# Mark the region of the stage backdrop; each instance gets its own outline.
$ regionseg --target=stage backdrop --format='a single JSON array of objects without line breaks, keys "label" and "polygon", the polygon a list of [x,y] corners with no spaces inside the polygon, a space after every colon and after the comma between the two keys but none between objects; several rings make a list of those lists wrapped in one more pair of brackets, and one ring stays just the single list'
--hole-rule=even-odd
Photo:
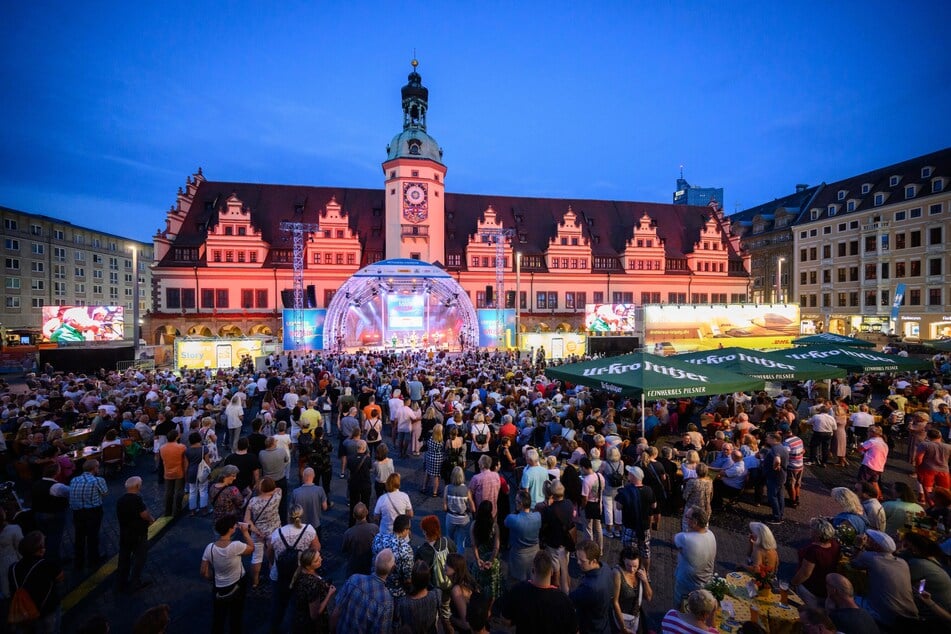
[{"label": "stage backdrop", "polygon": [[303,335],[301,345],[294,341],[294,322],[296,313],[295,309],[284,309],[282,317],[283,339],[283,350],[320,350],[324,349],[323,333],[324,323],[326,316],[326,309],[304,309],[300,311],[303,328]]},{"label": "stage backdrop", "polygon": [[798,304],[775,304],[771,305],[741,304],[718,305],[699,304],[695,305],[644,305],[645,347],[647,351],[662,354],[714,349],[733,346],[754,349],[777,349],[790,347],[792,339],[798,337],[800,326],[800,310]]}]

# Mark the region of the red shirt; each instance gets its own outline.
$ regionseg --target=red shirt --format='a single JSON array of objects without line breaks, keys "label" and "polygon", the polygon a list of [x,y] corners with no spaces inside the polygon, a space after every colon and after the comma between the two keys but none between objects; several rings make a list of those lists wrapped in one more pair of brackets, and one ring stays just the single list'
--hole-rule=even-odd
[{"label": "red shirt", "polygon": [[185,457],[186,446],[178,442],[164,444],[160,450],[160,455],[164,465],[164,478],[173,480],[184,478],[187,468],[187,460]]}]

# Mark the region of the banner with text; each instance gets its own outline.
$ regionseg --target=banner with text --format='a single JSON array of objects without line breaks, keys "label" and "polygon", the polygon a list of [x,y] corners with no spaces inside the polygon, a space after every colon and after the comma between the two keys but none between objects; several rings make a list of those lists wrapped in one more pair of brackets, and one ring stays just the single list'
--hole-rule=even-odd
[{"label": "banner with text", "polygon": [[793,338],[799,336],[800,322],[800,307],[796,304],[736,304],[718,305],[699,304],[695,305],[644,305],[644,323],[645,345],[648,350],[683,352],[716,349],[722,347],[735,346],[753,349],[776,349],[789,347]]}]

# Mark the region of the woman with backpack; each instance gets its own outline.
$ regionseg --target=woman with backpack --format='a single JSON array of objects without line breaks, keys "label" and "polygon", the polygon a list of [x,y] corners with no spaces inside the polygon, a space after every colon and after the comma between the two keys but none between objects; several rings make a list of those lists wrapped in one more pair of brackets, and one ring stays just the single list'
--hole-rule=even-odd
[{"label": "woman with backpack", "polygon": [[464,472],[462,466],[455,466],[452,470],[444,490],[444,502],[443,506],[446,513],[446,531],[450,539],[455,541],[457,552],[464,553],[470,520],[470,513],[475,511],[474,499],[471,492],[465,484]]},{"label": "woman with backpack", "polygon": [[[44,535],[39,531],[32,531],[20,540],[18,548],[21,559],[9,568],[10,613],[7,621],[13,626],[22,626],[22,630],[15,631],[57,632],[60,620],[60,598],[58,586],[64,579],[64,573],[58,565],[45,558],[46,546]],[[32,609],[23,609],[32,605]]]},{"label": "woman with backpack", "polygon": [[376,455],[376,449],[382,442],[383,424],[379,407],[370,408],[370,414],[364,421],[362,428],[363,432],[363,437],[368,446],[368,451],[372,457]]},{"label": "woman with backpack", "polygon": [[[426,565],[430,575],[428,586],[441,594],[439,618],[444,621],[444,629],[448,624],[450,616],[450,599],[449,590],[451,583],[446,572],[446,562],[450,555],[458,552],[455,543],[447,537],[442,535],[438,518],[434,515],[428,515],[421,520],[421,526],[426,542],[416,551],[416,560]],[[416,569],[414,565],[413,583],[415,587],[417,581],[416,576]],[[418,598],[415,593],[411,590],[410,597]]]},{"label": "woman with backpack", "polygon": [[290,584],[300,560],[300,554],[309,549],[320,551],[321,545],[315,527],[302,522],[304,512],[302,506],[294,504],[288,511],[288,524],[277,528],[270,536],[267,546],[268,558],[275,563],[271,568],[269,577],[273,583],[272,598],[271,628],[272,632],[283,631],[281,627],[291,595]]},{"label": "woman with backpack", "polygon": [[443,442],[443,428],[441,424],[437,424],[433,427],[431,436],[427,441],[427,448],[425,460],[425,467],[426,475],[423,487],[424,495],[428,489],[430,478],[433,482],[432,497],[438,497],[439,483],[443,464],[445,457]]},{"label": "woman with backpack", "polygon": [[610,537],[621,538],[620,521],[615,529],[615,495],[623,486],[625,482],[625,466],[620,457],[620,452],[617,447],[611,447],[607,450],[606,459],[601,462],[599,471],[603,478],[605,485],[602,497],[604,528],[606,535]]}]

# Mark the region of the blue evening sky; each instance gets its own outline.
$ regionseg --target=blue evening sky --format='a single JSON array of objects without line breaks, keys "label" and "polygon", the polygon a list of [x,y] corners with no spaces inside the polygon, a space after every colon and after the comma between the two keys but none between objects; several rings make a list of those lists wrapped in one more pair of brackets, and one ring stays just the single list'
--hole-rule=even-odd
[{"label": "blue evening sky", "polygon": [[724,187],[726,211],[746,208],[792,192],[796,184],[836,180],[951,145],[951,58],[948,34],[951,2],[506,2],[169,2],[7,2],[0,31],[3,96],[0,108],[0,204],[144,240],[160,228],[177,189],[199,164],[211,180],[381,188],[385,146],[401,126],[400,95],[415,47],[430,95],[429,130],[444,149],[450,192],[670,202],[681,163],[691,184]]}]

